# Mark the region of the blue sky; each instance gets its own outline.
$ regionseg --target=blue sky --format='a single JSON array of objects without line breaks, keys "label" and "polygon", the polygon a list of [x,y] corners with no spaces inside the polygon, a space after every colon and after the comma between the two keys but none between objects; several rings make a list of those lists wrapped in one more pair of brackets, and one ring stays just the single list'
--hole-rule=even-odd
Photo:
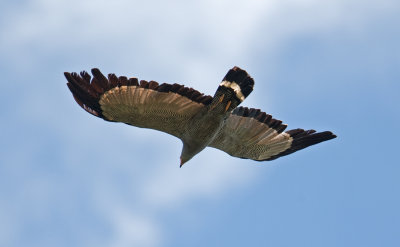
[{"label": "blue sky", "polygon": [[[149,247],[172,246],[400,246],[400,215],[398,142],[400,74],[400,35],[397,30],[400,23],[400,4],[396,0],[370,1],[349,0],[227,1],[120,1],[35,0],[31,1],[6,1],[1,3],[0,20],[1,123],[0,178],[0,246],[140,246]],[[290,127],[333,131],[339,138],[271,162],[259,162],[237,159],[209,147],[179,170],[180,141],[167,134],[103,121],[88,114],[75,103],[65,84],[64,71],[80,71],[98,67],[105,73],[113,73],[161,82],[181,83],[212,95],[226,72],[235,65],[245,68],[255,80],[255,89],[242,105],[261,109],[284,121]]]}]

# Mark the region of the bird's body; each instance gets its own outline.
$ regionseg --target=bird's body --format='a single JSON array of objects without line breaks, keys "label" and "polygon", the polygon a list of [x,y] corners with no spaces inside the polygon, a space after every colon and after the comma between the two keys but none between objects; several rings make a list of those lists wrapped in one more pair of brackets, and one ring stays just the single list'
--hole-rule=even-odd
[{"label": "bird's body", "polygon": [[117,77],[112,73],[106,79],[97,68],[92,70],[93,78],[84,71],[79,75],[75,73],[65,73],[69,87],[77,103],[88,112],[107,121],[122,122],[133,126],[156,129],[173,135],[181,139],[183,143],[181,158],[181,165],[208,146],[223,150],[233,156],[258,160],[271,160],[291,153],[317,143],[337,137],[328,131],[317,133],[313,130],[306,131],[298,129],[282,132],[286,127],[282,122],[259,110],[237,106],[253,91],[254,81],[244,70],[234,66],[227,74],[222,81],[213,97],[204,95],[193,89],[177,84],[159,84],[153,81],[139,81],[135,78]]}]

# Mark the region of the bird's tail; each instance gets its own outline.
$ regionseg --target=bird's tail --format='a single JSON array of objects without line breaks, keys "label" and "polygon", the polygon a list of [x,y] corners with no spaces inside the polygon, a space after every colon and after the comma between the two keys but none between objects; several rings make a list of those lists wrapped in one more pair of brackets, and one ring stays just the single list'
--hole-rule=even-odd
[{"label": "bird's tail", "polygon": [[254,85],[254,80],[250,77],[246,71],[239,68],[235,66],[231,69],[227,73],[220,84],[214,96],[210,107],[214,108],[218,106],[223,107],[226,112],[231,111],[235,108],[252,92]]}]

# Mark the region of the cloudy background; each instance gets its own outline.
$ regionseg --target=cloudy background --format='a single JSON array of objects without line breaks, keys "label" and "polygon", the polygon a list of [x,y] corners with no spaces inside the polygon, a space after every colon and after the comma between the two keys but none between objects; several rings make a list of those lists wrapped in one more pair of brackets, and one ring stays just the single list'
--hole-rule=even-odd
[{"label": "cloudy background", "polygon": [[[350,0],[189,1],[21,0],[0,2],[0,107],[1,111],[0,158],[0,246],[95,246],[138,247],[186,246],[400,246],[399,148],[400,98],[400,3],[396,0],[367,1]],[[288,124],[290,129],[299,127],[333,131],[339,138],[271,162],[258,162],[234,158],[209,147],[179,170],[180,141],[163,133],[103,121],[86,113],[74,101],[65,84],[64,71],[79,71],[97,67],[105,73],[113,73],[161,82],[181,83],[212,95],[226,72],[235,65],[245,68],[256,81],[255,89],[243,105],[262,109]]]}]

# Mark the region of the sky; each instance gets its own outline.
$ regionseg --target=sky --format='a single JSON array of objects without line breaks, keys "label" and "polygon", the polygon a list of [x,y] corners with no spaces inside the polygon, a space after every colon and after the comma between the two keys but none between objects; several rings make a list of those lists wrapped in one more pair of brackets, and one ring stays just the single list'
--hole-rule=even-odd
[{"label": "sky", "polygon": [[[215,246],[327,246],[400,246],[400,173],[398,153],[398,128],[400,121],[400,31],[400,3],[396,0],[367,1],[349,0],[192,1],[64,0],[20,0],[0,2],[0,107],[1,111],[0,166],[0,246],[59,246],[138,247]],[[62,73],[100,68],[103,72],[161,82],[180,83],[212,96],[228,70],[234,66],[244,68],[255,80],[255,90],[241,105],[261,109],[288,124],[288,129],[296,128],[330,130],[336,134],[337,138],[270,162],[260,162],[235,158],[215,149],[207,148],[179,169],[180,141],[164,133],[104,121],[87,113],[75,104]]]}]

